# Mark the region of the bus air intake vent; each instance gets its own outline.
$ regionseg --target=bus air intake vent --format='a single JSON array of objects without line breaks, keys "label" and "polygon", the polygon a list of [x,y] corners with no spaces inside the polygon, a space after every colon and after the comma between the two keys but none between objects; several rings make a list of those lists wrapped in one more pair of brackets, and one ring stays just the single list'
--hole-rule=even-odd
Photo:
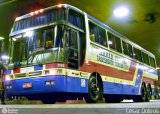
[{"label": "bus air intake vent", "polygon": [[21,78],[26,77],[26,73],[18,73],[20,74],[15,74],[15,78]]},{"label": "bus air intake vent", "polygon": [[38,76],[42,75],[42,71],[36,71],[34,72],[29,72],[29,76],[32,76],[30,77],[34,76]]}]

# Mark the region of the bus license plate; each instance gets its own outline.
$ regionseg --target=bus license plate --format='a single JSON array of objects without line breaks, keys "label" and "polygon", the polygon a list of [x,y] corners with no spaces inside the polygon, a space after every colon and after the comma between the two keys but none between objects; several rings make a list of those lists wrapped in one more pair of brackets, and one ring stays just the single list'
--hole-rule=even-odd
[{"label": "bus license plate", "polygon": [[32,87],[32,83],[25,83],[21,86],[24,88],[31,88]]}]

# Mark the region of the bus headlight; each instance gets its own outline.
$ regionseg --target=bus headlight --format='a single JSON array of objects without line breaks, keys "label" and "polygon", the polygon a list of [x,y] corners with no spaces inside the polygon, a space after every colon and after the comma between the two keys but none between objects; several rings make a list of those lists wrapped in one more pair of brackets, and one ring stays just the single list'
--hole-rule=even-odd
[{"label": "bus headlight", "polygon": [[62,70],[63,69],[49,69],[51,70],[46,70],[45,73],[47,75],[59,75],[63,73]]},{"label": "bus headlight", "polygon": [[6,75],[5,78],[6,81],[12,80],[13,79],[13,75]]}]

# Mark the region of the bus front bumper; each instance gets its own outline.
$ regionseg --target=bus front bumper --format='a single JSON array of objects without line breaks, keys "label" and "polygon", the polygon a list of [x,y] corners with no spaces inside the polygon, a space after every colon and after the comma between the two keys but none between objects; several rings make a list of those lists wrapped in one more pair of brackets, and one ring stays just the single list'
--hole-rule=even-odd
[{"label": "bus front bumper", "polygon": [[66,92],[66,76],[60,75],[62,76],[48,76],[40,77],[26,78],[7,81],[5,81],[4,85],[5,87],[7,97],[8,96],[19,96],[35,94],[51,93],[58,92]]}]

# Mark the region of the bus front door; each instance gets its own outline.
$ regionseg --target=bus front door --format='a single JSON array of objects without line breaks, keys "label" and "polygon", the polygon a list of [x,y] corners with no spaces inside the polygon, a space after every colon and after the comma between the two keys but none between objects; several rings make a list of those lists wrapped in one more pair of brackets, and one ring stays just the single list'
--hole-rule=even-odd
[{"label": "bus front door", "polygon": [[79,57],[80,59],[79,52],[79,39],[78,32],[71,29],[68,31],[68,64],[69,68],[74,69],[78,69],[79,67]]}]

